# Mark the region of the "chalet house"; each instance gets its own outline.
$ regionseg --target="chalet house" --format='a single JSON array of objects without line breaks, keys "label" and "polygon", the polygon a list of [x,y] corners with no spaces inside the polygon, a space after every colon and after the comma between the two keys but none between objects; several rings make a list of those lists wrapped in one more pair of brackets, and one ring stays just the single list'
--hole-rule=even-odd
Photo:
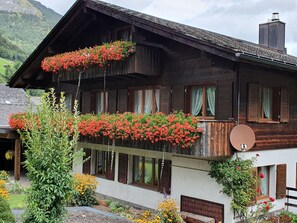
[{"label": "chalet house", "polygon": [[[297,94],[296,90],[297,78],[297,58],[286,54],[284,38],[285,24],[275,16],[271,22],[260,25],[260,44],[253,43],[151,16],[97,0],[78,0],[9,81],[9,86],[15,88],[36,88],[47,89],[53,87],[59,92],[64,91],[70,108],[79,85],[79,95],[81,113],[126,112],[145,113],[182,111],[200,117],[200,125],[204,130],[195,146],[189,150],[169,148],[162,149],[154,145],[143,145],[125,144],[112,146],[94,138],[82,137],[79,146],[85,149],[86,154],[92,158],[82,165],[76,166],[74,170],[95,175],[100,183],[97,192],[115,198],[151,208],[155,208],[165,192],[176,200],[181,210],[210,217],[226,223],[235,222],[233,211],[230,208],[230,198],[219,192],[222,188],[208,174],[210,167],[208,161],[231,157],[235,154],[248,158],[259,155],[256,164],[259,171],[264,172],[267,177],[261,182],[262,192],[259,201],[272,196],[276,201],[276,208],[284,207],[285,187],[296,187],[297,152]],[[125,60],[113,64],[104,71],[97,67],[90,67],[83,72],[79,81],[80,72],[66,71],[58,75],[46,72],[41,69],[41,61],[46,57],[117,40],[130,40],[136,43],[136,52]],[[256,138],[253,148],[246,152],[237,152],[230,144],[229,136],[232,128],[240,124],[248,125],[254,131]],[[115,152],[111,160],[110,151]]]}]

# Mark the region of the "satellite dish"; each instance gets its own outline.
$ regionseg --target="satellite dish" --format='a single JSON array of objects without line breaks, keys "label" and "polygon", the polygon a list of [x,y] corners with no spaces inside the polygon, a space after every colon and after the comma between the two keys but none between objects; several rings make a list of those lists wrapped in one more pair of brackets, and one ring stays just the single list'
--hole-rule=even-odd
[{"label": "satellite dish", "polygon": [[232,145],[236,150],[241,151],[247,151],[251,149],[254,146],[255,142],[255,134],[254,132],[249,126],[245,125],[236,125],[232,130],[230,134],[230,141]]}]

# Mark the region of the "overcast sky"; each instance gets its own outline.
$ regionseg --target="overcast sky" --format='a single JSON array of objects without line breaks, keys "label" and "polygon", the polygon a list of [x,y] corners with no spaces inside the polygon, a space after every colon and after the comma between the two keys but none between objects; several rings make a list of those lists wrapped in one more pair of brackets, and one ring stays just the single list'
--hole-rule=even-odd
[{"label": "overcast sky", "polygon": [[[273,12],[279,12],[280,16],[280,20],[286,23],[286,45],[288,53],[297,56],[297,30],[296,26],[297,18],[297,0],[210,0],[104,0],[106,2],[142,12],[152,15],[201,28],[234,37],[254,42],[258,42],[258,24],[263,23],[270,19]],[[38,0],[43,4],[61,14],[65,13],[76,0]]]}]

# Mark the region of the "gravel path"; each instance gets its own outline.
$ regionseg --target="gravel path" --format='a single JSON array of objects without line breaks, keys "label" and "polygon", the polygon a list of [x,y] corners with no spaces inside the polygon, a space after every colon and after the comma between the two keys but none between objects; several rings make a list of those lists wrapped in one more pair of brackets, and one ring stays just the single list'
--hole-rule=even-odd
[{"label": "gravel path", "polygon": [[[108,212],[103,211],[88,207],[70,207],[72,208],[68,208],[69,214],[66,223],[94,223],[98,222],[103,223],[129,223],[131,222],[126,219]],[[20,216],[23,212],[24,211],[14,210],[13,209],[13,213],[17,216],[17,223],[22,223]]]}]

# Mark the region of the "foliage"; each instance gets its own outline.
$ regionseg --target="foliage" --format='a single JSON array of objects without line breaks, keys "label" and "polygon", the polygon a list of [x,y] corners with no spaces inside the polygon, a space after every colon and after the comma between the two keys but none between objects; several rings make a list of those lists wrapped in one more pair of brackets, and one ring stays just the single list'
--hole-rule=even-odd
[{"label": "foliage", "polygon": [[74,70],[80,69],[84,70],[91,65],[98,65],[101,67],[105,66],[108,62],[113,61],[117,61],[122,60],[126,58],[131,54],[135,52],[135,44],[131,42],[125,41],[116,41],[111,43],[106,43],[102,45],[89,48],[80,49],[76,51],[68,52],[50,57],[46,57],[42,62],[41,66],[44,71],[57,73],[59,71],[63,70],[76,69]]},{"label": "foliage", "polygon": [[281,221],[279,222],[286,223],[288,222],[293,223],[297,223],[297,214],[295,214],[291,212],[287,211],[282,211],[280,215],[280,217]]},{"label": "foliage", "polygon": [[22,140],[26,147],[25,154],[26,159],[24,163],[28,172],[27,175],[31,183],[31,186],[28,191],[27,206],[25,214],[25,223],[55,223],[62,222],[66,212],[66,206],[67,202],[73,193],[73,178],[71,174],[72,161],[74,156],[74,149],[77,145],[78,133],[78,121],[77,104],[75,103],[74,115],[72,115],[72,130],[68,128],[69,113],[66,108],[65,98],[62,93],[60,102],[56,104],[57,99],[53,90],[43,95],[41,104],[36,108],[36,112],[32,112],[32,107],[27,114],[26,118],[25,131],[19,131]]},{"label": "foliage", "polygon": [[273,202],[274,202],[274,198],[273,200],[272,198],[268,201],[261,202],[256,205],[256,207],[253,207],[247,214],[244,218],[246,223],[258,223],[263,221],[263,219],[265,219],[267,214],[273,207],[272,201]]},{"label": "foliage", "polygon": [[110,207],[112,212],[116,213],[120,213],[125,211],[129,208],[128,207],[121,204],[117,201],[112,201],[108,206]]},{"label": "foliage", "polygon": [[80,174],[79,173],[74,175],[74,186],[75,192],[73,196],[73,203],[74,203],[80,206],[90,206],[98,203],[94,195],[95,195],[96,187],[98,186],[98,182],[97,182],[95,177],[90,175]]},{"label": "foliage", "polygon": [[254,175],[252,170],[254,162],[254,159],[244,159],[237,157],[234,159],[229,159],[221,161],[211,161],[210,163],[211,169],[209,175],[216,180],[217,183],[223,186],[222,192],[232,198],[231,206],[234,211],[243,216],[247,216],[247,208],[251,203],[251,201],[256,195],[255,187],[256,183],[256,179]]},{"label": "foliage", "polygon": [[8,183],[10,183],[9,192],[11,194],[19,194],[24,193],[26,192],[26,188],[23,187],[19,181],[12,180]]},{"label": "foliage", "polygon": [[0,180],[4,180],[7,181],[8,180],[10,176],[9,172],[5,171],[6,170],[1,170],[0,173]]},{"label": "foliage", "polygon": [[6,182],[5,180],[0,180],[0,197],[6,199],[8,199],[9,195],[8,197],[8,191],[5,186]]},{"label": "foliage", "polygon": [[6,200],[2,197],[0,195],[0,223],[14,223],[16,222],[14,217],[10,209],[9,205]]},{"label": "foliage", "polygon": [[[196,139],[198,139],[202,129],[197,127],[198,118],[194,116],[190,116],[186,115],[181,112],[178,112],[167,115],[159,112],[154,114],[136,114],[127,112],[122,114],[103,114],[95,116],[93,115],[82,115],[79,125],[79,131],[82,136],[103,137],[108,137],[111,139],[119,140],[146,141],[152,143],[162,142],[171,144],[173,146],[179,146],[183,148],[189,148],[194,144]],[[27,121],[26,114],[15,114],[10,116],[9,123],[12,128],[23,130]],[[71,120],[69,120],[69,124],[71,127]]]},{"label": "foliage", "polygon": [[25,209],[26,207],[26,201],[25,203],[27,196],[27,194],[23,193],[21,194],[10,194],[9,197],[8,202],[11,209]]},{"label": "foliage", "polygon": [[166,198],[159,204],[157,210],[157,214],[153,214],[149,211],[145,211],[139,218],[132,219],[133,222],[140,223],[182,223],[184,222],[182,218],[178,212],[177,206],[175,200],[174,200],[170,198]]}]

